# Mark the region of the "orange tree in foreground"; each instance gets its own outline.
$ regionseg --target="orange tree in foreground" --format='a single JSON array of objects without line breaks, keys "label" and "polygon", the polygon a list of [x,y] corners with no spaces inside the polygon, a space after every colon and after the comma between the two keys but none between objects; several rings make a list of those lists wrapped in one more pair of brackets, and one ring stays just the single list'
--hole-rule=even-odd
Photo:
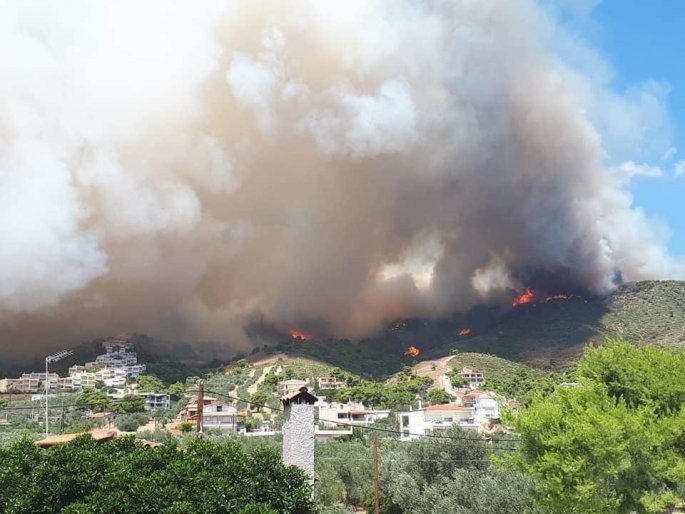
[{"label": "orange tree in foreground", "polygon": [[104,444],[95,444],[89,436],[82,436],[69,443],[58,445],[49,450],[41,450],[26,440],[0,450],[0,513],[45,513],[62,512],[66,514],[104,513],[155,513],[178,514],[204,513],[273,514],[277,513],[304,514],[314,512],[306,477],[297,467],[284,467],[277,452],[264,447],[246,454],[235,442],[219,443],[203,440],[194,440],[183,450],[172,441],[154,449],[146,448],[129,436]]}]

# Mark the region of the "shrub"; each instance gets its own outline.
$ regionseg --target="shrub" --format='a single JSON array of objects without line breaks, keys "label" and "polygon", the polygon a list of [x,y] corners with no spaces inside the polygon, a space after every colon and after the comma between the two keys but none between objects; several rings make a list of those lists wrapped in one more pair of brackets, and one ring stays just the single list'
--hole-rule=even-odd
[{"label": "shrub", "polygon": [[127,432],[132,432],[136,431],[139,427],[148,423],[150,419],[148,415],[144,413],[133,413],[131,414],[127,414],[119,415],[116,419],[114,423],[117,428],[122,431]]},{"label": "shrub", "polygon": [[305,474],[295,466],[284,467],[277,452],[269,449],[257,449],[247,455],[235,441],[220,443],[192,438],[183,451],[172,440],[155,449],[147,448],[132,437],[125,437],[103,444],[96,444],[90,436],[81,436],[68,443],[64,443],[47,450],[40,449],[26,439],[6,448],[0,448],[0,510],[6,514],[63,512],[68,514],[87,513],[137,514],[156,512],[192,514],[234,512],[248,514],[309,514],[315,512]]},{"label": "shrub", "polygon": [[183,422],[178,425],[178,429],[183,433],[188,433],[190,432],[194,429],[195,425],[193,422],[189,421],[184,421],[186,422]]}]

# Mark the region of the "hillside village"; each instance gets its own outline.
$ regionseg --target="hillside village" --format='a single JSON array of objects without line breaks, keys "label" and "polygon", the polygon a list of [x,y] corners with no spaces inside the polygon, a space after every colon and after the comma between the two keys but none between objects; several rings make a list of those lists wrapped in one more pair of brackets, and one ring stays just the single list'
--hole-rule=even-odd
[{"label": "hillside village", "polygon": [[[318,397],[315,405],[317,441],[353,434],[354,428],[363,428],[378,423],[397,429],[400,440],[411,440],[446,429],[453,425],[483,433],[506,430],[498,424],[500,407],[509,401],[501,395],[487,390],[487,379],[482,372],[463,366],[457,370],[449,367],[449,359],[423,362],[405,370],[385,383],[367,381],[342,370],[304,359],[278,355],[254,360],[241,359],[229,366],[225,371],[208,375],[204,381],[207,393],[203,396],[201,427],[204,432],[253,436],[275,435],[279,432],[282,420],[278,407],[279,399],[306,387]],[[102,344],[103,352],[92,361],[70,366],[66,377],[53,373],[27,372],[18,377],[0,379],[0,393],[6,398],[4,426],[13,426],[12,422],[38,426],[45,421],[40,406],[45,404],[45,386],[53,405],[49,422],[64,431],[65,403],[73,416],[80,405],[81,418],[91,423],[94,429],[97,425],[118,426],[117,418],[128,420],[136,410],[158,420],[153,423],[140,415],[141,425],[136,430],[145,434],[151,429],[171,435],[178,435],[198,427],[198,377],[189,377],[185,383],[171,385],[145,374],[147,364],[139,362],[134,346],[125,335],[107,339]],[[13,407],[24,407],[35,406],[32,417],[9,415]],[[384,398],[377,393],[383,389],[400,391],[395,399]],[[127,403],[132,396],[143,400],[131,408]],[[130,429],[130,423],[123,423],[121,428]],[[370,394],[364,387],[377,389]]]},{"label": "hillside village", "polygon": [[[585,401],[601,402],[593,417],[606,416],[606,426],[615,426],[627,414],[643,417],[642,397],[649,394],[649,419],[676,423],[685,369],[682,352],[649,345],[632,345],[609,338],[602,348],[589,349],[578,364],[551,372],[487,354],[451,349],[449,354],[436,357],[421,352],[416,358],[405,354],[397,372],[374,379],[308,356],[301,350],[318,348],[303,340],[258,347],[249,355],[236,355],[231,361],[190,375],[201,368],[181,362],[155,361],[134,336],[120,336],[99,341],[89,352],[74,352],[90,357],[65,363],[61,372],[29,372],[0,380],[0,452],[27,451],[27,445],[48,448],[73,441],[74,458],[80,459],[84,433],[97,445],[125,448],[134,437],[138,448],[168,448],[160,456],[178,446],[181,452],[197,449],[198,441],[206,441],[216,454],[240,447],[249,457],[270,448],[278,462],[302,468],[306,480],[314,480],[315,498],[324,514],[369,511],[373,495],[373,446],[378,443],[380,456],[380,495],[392,504],[379,512],[432,512],[434,480],[443,484],[439,501],[468,505],[468,512],[523,512],[532,504],[530,476],[539,476],[535,486],[544,490],[550,482],[536,471],[538,438],[563,423],[570,439],[560,442],[560,465],[599,437],[593,424],[584,423]],[[589,394],[615,395],[606,384],[595,384],[605,376],[620,376],[628,391],[637,391],[636,408],[613,413],[622,404],[601,395],[592,401]],[[626,437],[639,456],[625,472],[608,467],[601,470],[608,478],[650,464],[638,448],[650,426],[637,425],[639,431],[621,433],[610,451],[618,452]],[[293,439],[292,409],[296,407],[310,413],[311,442]],[[680,457],[661,444],[648,450],[677,468]],[[576,502],[583,499],[568,488],[555,496],[551,512],[571,493]],[[648,493],[669,477],[629,489]],[[505,457],[528,475],[498,467]],[[544,429],[530,441],[537,419],[547,419]],[[663,499],[671,507],[679,505],[675,495]],[[600,429],[603,441],[614,432]],[[127,448],[123,455],[135,459],[135,453]],[[417,490],[417,495],[407,496],[405,490]]]},{"label": "hillside village", "polygon": [[[522,437],[530,427],[516,420],[530,410],[539,418],[538,404],[587,400],[589,369],[573,362],[544,369],[501,357],[510,350],[498,350],[496,355],[469,351],[488,331],[501,330],[518,346],[524,327],[533,327],[547,339],[554,332],[561,317],[572,318],[592,304],[576,298],[557,302],[522,304],[489,328],[461,318],[448,323],[411,320],[391,324],[388,337],[358,343],[297,338],[257,347],[248,355],[236,355],[227,361],[174,360],[173,353],[153,352],[149,337],[125,335],[98,340],[76,347],[73,355],[50,366],[48,375],[35,369],[0,379],[0,451],[30,443],[46,449],[88,435],[94,443],[116,446],[132,438],[147,449],[177,445],[185,451],[204,439],[218,453],[236,444],[250,455],[268,448],[276,452],[280,463],[299,465],[314,482],[315,498],[324,514],[369,511],[373,490],[373,443],[378,440],[380,457],[380,495],[396,507],[381,508],[380,512],[433,512],[432,482],[445,483],[439,498],[468,506],[468,512],[523,512],[530,504],[530,481],[495,464],[508,454],[536,463],[535,444]],[[646,381],[639,386],[659,398],[680,398],[683,333],[675,330],[682,311],[678,294],[667,309],[662,300],[682,286],[666,282],[631,285],[615,295],[610,304],[623,306],[602,318],[617,320],[616,324],[651,336],[631,351],[641,352],[630,360],[620,344],[621,359],[601,364],[628,368],[618,372],[624,381],[640,375]],[[292,441],[288,405],[298,401],[311,402],[311,443]],[[556,406],[548,423],[551,430],[566,417],[574,430],[564,429],[569,435],[592,427],[582,422],[583,409]],[[658,325],[665,331],[654,333],[654,323],[635,323],[636,305],[648,306],[657,297],[663,306],[652,317],[674,321]],[[649,352],[663,352],[661,359],[671,359],[669,371],[652,358]],[[576,440],[582,450],[596,436],[587,434]],[[486,491],[476,487],[463,497],[465,486],[492,483]],[[442,344],[438,336],[452,333],[452,343]],[[609,403],[601,408],[614,426]],[[665,350],[644,343],[658,338]],[[427,467],[415,467],[414,460],[433,463]],[[45,428],[46,399],[48,406],[48,437]],[[652,447],[661,460],[671,457]],[[410,497],[402,492],[409,489],[420,491]],[[561,448],[575,448],[575,442],[565,442]],[[632,466],[650,462],[641,456]],[[642,441],[641,434],[621,436]],[[587,319],[583,314],[572,322],[580,324]],[[565,488],[557,502],[571,494]],[[607,477],[623,472],[607,469]],[[548,487],[544,479],[537,487]]]}]

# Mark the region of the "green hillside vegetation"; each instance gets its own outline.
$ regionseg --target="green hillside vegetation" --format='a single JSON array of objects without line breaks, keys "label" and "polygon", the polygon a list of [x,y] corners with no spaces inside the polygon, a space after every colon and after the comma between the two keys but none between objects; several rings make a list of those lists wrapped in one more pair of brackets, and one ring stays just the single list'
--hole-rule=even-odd
[{"label": "green hillside vegetation", "polygon": [[685,281],[646,281],[624,285],[616,294],[607,299],[608,312],[601,319],[602,330],[609,336],[618,336],[635,343],[653,343],[661,346],[681,348],[685,346]]},{"label": "green hillside vegetation", "polygon": [[486,381],[484,389],[498,393],[506,398],[520,401],[525,403],[529,402],[536,393],[544,394],[551,391],[559,384],[563,382],[572,382],[575,378],[575,373],[573,367],[559,372],[551,372],[537,369],[527,365],[506,360],[495,356],[477,353],[459,353],[449,361],[449,365],[455,374],[465,367],[476,370],[484,374]]}]

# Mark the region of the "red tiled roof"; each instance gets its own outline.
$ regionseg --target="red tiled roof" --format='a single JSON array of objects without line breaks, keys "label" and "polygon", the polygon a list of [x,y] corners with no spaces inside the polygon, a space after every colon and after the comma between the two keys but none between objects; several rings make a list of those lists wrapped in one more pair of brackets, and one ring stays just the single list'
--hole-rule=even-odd
[{"label": "red tiled roof", "polygon": [[[36,441],[35,444],[43,448],[48,448],[57,444],[71,441],[77,437],[84,434],[83,431],[82,433],[68,434],[50,436],[39,441]],[[92,433],[85,432],[86,434],[90,434],[93,439],[97,442],[102,442],[114,439],[117,435],[117,431],[100,431],[94,430]]]}]

